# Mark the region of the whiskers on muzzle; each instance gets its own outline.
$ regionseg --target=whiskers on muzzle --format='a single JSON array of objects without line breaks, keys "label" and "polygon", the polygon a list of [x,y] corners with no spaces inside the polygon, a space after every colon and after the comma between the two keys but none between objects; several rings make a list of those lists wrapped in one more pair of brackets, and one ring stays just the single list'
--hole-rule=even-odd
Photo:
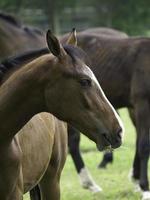
[{"label": "whiskers on muzzle", "polygon": [[101,136],[101,140],[99,144],[97,144],[98,149],[101,151],[103,151],[104,149],[104,151],[108,150],[109,151],[113,151],[113,149],[115,149],[121,146],[122,142],[122,129],[123,128],[119,127],[116,132],[112,133],[114,134],[106,133],[102,133]]}]

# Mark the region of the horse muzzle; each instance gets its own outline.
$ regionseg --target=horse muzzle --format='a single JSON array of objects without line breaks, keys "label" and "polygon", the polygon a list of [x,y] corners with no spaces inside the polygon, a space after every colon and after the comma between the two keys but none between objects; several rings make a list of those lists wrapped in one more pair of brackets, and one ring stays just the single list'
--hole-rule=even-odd
[{"label": "horse muzzle", "polygon": [[112,150],[121,146],[122,142],[122,130],[123,129],[119,128],[116,133],[110,135],[110,134],[105,133],[101,134],[101,137],[99,141],[98,139],[97,146],[98,150],[101,151],[108,150],[112,151]]}]

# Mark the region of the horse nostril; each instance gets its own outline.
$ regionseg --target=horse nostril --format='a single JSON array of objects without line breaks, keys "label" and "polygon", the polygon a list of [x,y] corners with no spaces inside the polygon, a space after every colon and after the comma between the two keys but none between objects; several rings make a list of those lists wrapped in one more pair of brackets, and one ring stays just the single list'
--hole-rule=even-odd
[{"label": "horse nostril", "polygon": [[122,128],[121,127],[119,128],[118,129],[116,133],[118,141],[121,141],[122,139]]},{"label": "horse nostril", "polygon": [[112,147],[114,148],[118,148],[122,143],[122,128],[119,127],[115,133],[112,138]]}]

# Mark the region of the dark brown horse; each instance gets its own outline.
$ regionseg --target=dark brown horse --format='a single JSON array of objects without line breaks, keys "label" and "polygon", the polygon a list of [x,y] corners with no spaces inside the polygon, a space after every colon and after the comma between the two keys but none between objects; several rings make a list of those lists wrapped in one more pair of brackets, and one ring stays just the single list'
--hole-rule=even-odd
[{"label": "dark brown horse", "polygon": [[130,110],[131,115],[131,119],[132,119],[137,131],[136,152],[133,165],[133,178],[138,181],[140,186],[143,191],[143,199],[150,199],[150,196],[148,180],[148,163],[150,147],[149,133],[150,119],[150,104],[149,100],[150,92],[149,88],[150,88],[149,82],[150,72],[149,68],[150,60],[150,39],[142,37],[132,38],[106,38],[95,35],[88,33],[83,32],[78,34],[78,45],[83,48],[88,55],[92,61],[92,69],[97,78],[105,92],[107,97],[116,109],[126,107]]},{"label": "dark brown horse", "polygon": [[[0,164],[1,168],[0,179],[0,198],[4,200],[21,200],[23,197],[23,193],[28,191],[36,184],[39,182],[43,199],[48,200],[51,198],[55,200],[60,198],[58,193],[54,198],[51,193],[53,189],[47,178],[52,174],[52,171],[48,168],[51,155],[45,158],[45,153],[41,153],[42,149],[36,147],[33,152],[31,147],[38,144],[33,140],[34,135],[18,134],[17,133],[34,115],[40,112],[48,112],[53,114],[58,118],[67,122],[74,126],[81,131],[96,143],[99,150],[102,150],[106,148],[116,148],[121,145],[122,133],[122,125],[119,117],[105,96],[95,76],[85,63],[86,59],[84,52],[80,49],[71,45],[62,46],[54,35],[49,30],[47,33],[47,43],[52,54],[47,54],[31,61],[24,65],[3,82],[0,88],[0,118],[1,122],[0,131],[0,147],[1,151]],[[47,145],[49,151],[53,149],[53,136],[49,133],[49,139],[45,137],[45,146]],[[43,155],[40,159],[41,165],[37,164],[37,155]],[[36,161],[36,166],[35,164],[30,161]],[[54,159],[52,163],[58,161]],[[31,178],[30,174],[33,174]],[[69,40],[71,41],[72,36]]]}]

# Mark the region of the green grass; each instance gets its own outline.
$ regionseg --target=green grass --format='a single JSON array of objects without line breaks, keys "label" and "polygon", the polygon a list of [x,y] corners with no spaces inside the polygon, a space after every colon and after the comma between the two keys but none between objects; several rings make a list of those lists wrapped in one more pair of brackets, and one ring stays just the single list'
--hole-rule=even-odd
[{"label": "green grass", "polygon": [[[98,169],[97,166],[102,157],[102,153],[97,151],[94,143],[88,140],[86,137],[82,136],[81,148],[83,153],[82,154],[85,162],[93,177],[97,183],[103,188],[103,193],[93,194],[87,190],[82,189],[80,185],[79,180],[72,161],[70,155],[68,155],[66,164],[62,174],[61,183],[61,200],[106,200],[140,200],[140,194],[134,193],[133,188],[134,190],[132,183],[129,182],[128,177],[129,170],[131,169],[134,153],[135,147],[134,142],[135,144],[135,131],[129,119],[127,111],[123,108],[120,113],[124,123],[126,131],[125,133],[124,144],[119,149],[115,150],[114,158],[114,163],[108,166],[107,170]],[[29,200],[28,194],[23,200]]]}]

